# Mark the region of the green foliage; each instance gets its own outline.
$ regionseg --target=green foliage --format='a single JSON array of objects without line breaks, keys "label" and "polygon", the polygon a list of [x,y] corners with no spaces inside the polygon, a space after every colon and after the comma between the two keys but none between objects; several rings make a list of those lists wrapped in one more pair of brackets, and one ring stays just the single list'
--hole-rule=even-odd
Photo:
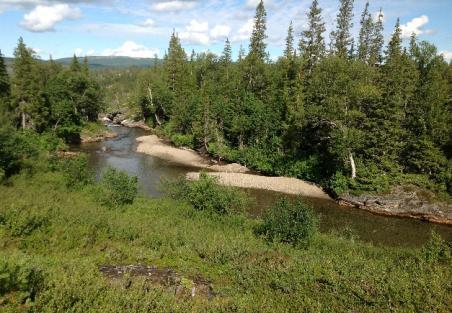
[{"label": "green foliage", "polygon": [[138,192],[137,185],[137,177],[129,177],[127,173],[113,168],[108,168],[103,174],[99,186],[99,195],[101,202],[111,207],[116,207],[121,206],[127,204],[132,204]]},{"label": "green foliage", "polygon": [[94,179],[94,175],[88,166],[88,155],[81,154],[74,157],[68,157],[62,160],[62,170],[64,174],[67,188],[80,188],[92,183]]},{"label": "green foliage", "polygon": [[12,237],[16,237],[27,236],[33,232],[39,229],[48,225],[49,221],[49,211],[39,211],[32,207],[28,206],[23,207],[21,206],[14,206],[9,208],[5,208],[0,211],[0,223],[8,232]]},{"label": "green foliage", "polygon": [[[407,248],[379,247],[319,233],[305,250],[285,244],[269,245],[252,233],[258,221],[235,215],[217,215],[213,219],[211,213],[197,210],[187,203],[164,198],[140,198],[122,210],[113,210],[99,204],[88,190],[72,190],[65,187],[62,173],[40,173],[31,177],[25,175],[12,178],[10,186],[0,186],[0,212],[26,208],[24,215],[37,215],[47,212],[48,224],[20,237],[14,237],[0,224],[0,289],[0,310],[7,312],[37,311],[42,312],[166,312],[170,309],[176,312],[311,312],[322,311],[345,312],[351,307],[362,312],[411,311],[426,312],[448,310],[451,299],[450,293],[444,292],[450,285],[451,265],[445,261],[425,262],[421,249]],[[181,276],[181,283],[188,287],[200,277],[211,281],[216,295],[210,300],[197,297],[188,299],[176,297],[172,286],[159,287],[136,277],[110,279],[99,272],[98,265],[140,264],[175,269]]]},{"label": "green foliage", "polygon": [[452,241],[447,242],[438,234],[436,232],[432,232],[430,240],[423,246],[422,253],[424,258],[426,262],[431,263],[442,262],[447,264],[452,265]]},{"label": "green foliage", "polygon": [[232,213],[243,212],[249,203],[250,200],[245,193],[235,188],[227,187],[223,187],[217,184],[217,179],[204,172],[200,174],[199,180],[191,182],[184,178],[174,181],[163,181],[162,184],[163,189],[167,192],[170,197],[186,201],[190,203],[197,210],[220,214],[228,214]]},{"label": "green foliage", "polygon": [[336,172],[331,178],[329,183],[329,187],[331,191],[335,196],[339,196],[345,193],[349,188],[349,180],[348,178],[344,176],[342,172]]},{"label": "green foliage", "polygon": [[262,224],[257,227],[255,231],[256,233],[271,242],[277,241],[290,244],[294,246],[309,246],[317,232],[318,224],[318,220],[313,211],[309,208],[300,200],[293,202],[286,198],[282,198],[274,204],[264,216]]},{"label": "green foliage", "polygon": [[8,308],[9,305],[20,304],[24,304],[35,300],[36,294],[43,289],[45,276],[42,270],[36,264],[32,258],[27,257],[22,254],[7,255],[2,253],[0,256],[0,306]]}]

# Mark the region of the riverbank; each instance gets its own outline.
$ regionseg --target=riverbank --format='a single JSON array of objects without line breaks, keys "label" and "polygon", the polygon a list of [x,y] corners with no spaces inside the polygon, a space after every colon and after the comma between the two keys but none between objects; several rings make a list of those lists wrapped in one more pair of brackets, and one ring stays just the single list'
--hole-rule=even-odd
[{"label": "riverbank", "polygon": [[108,129],[106,126],[99,123],[87,123],[84,127],[80,135],[81,143],[88,143],[99,142],[104,140],[116,138],[117,134],[114,132]]},{"label": "riverbank", "polygon": [[[223,185],[244,188],[259,189],[323,199],[331,199],[322,189],[314,184],[296,178],[282,177],[270,177],[251,174],[248,168],[235,163],[223,165],[217,164],[212,160],[204,157],[195,151],[190,149],[177,148],[155,135],[137,137],[138,144],[137,152],[144,153],[179,165],[207,170],[210,175],[218,177],[218,182]],[[359,209],[380,215],[396,217],[411,218],[439,224],[452,225],[452,206],[446,203],[433,202],[427,197],[421,196],[427,192],[418,188],[414,191],[401,187],[397,187],[390,193],[386,195],[363,195],[358,197],[350,196],[344,196],[337,199],[338,204]],[[199,178],[199,172],[194,171],[187,174],[187,178],[193,180]]]},{"label": "riverbank", "polygon": [[358,196],[346,195],[339,198],[338,203],[342,205],[356,208],[378,214],[388,216],[412,218],[439,224],[452,225],[452,205],[444,202],[437,201],[433,201],[434,196],[429,192],[418,187],[414,186],[398,186],[393,188],[388,194],[378,195],[362,195]]},{"label": "riverbank", "polygon": [[[138,144],[137,152],[148,154],[179,165],[207,170],[209,174],[218,178],[218,182],[223,185],[245,188],[261,189],[290,194],[296,194],[308,197],[324,199],[331,199],[321,188],[315,185],[296,178],[282,177],[269,177],[250,174],[246,167],[236,163],[230,164],[217,164],[213,161],[203,157],[193,150],[174,147],[155,135],[137,137]],[[199,178],[199,172],[191,172],[186,175],[188,179],[195,180]]]}]

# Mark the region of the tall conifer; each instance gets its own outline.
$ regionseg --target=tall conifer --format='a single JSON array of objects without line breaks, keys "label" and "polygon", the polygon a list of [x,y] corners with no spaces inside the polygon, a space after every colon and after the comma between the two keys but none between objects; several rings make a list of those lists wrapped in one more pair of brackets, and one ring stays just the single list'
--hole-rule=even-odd
[{"label": "tall conifer", "polygon": [[349,53],[352,40],[351,33],[351,29],[353,26],[352,17],[353,19],[353,4],[354,0],[340,0],[341,5],[337,17],[336,24],[337,22],[336,29],[331,34],[331,40],[333,47],[333,53],[338,56],[342,58],[347,58]]}]

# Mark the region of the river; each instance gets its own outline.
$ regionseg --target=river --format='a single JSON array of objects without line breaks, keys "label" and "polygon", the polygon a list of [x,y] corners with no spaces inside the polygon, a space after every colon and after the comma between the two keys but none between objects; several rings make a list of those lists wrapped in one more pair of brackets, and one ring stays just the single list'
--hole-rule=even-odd
[{"label": "river", "polygon": [[[357,209],[339,206],[333,201],[304,198],[320,216],[320,231],[325,232],[343,232],[347,228],[361,240],[377,245],[394,246],[419,246],[425,243],[433,230],[442,235],[444,239],[452,240],[452,226],[438,225],[411,219],[389,217],[381,216]],[[136,152],[136,138],[148,134],[145,130],[133,128],[115,127],[110,128],[118,134],[116,139],[95,143],[87,143],[75,148],[89,155],[89,165],[95,172],[97,177],[101,176],[103,170],[109,166],[124,170],[131,175],[138,177],[140,193],[147,196],[154,197],[164,196],[159,188],[160,178],[176,178],[193,170],[193,168],[179,166],[158,158]],[[248,190],[251,195],[256,198],[256,205],[247,213],[253,217],[261,215],[269,205],[282,195],[274,192],[259,190]]]}]

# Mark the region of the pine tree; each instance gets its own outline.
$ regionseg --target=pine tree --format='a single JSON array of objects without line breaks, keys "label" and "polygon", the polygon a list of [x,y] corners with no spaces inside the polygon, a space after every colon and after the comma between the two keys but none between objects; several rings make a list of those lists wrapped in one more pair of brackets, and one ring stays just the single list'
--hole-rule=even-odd
[{"label": "pine tree", "polygon": [[9,98],[11,94],[9,77],[4,59],[0,49],[0,103],[0,107],[2,107],[6,109],[4,105]]},{"label": "pine tree", "polygon": [[71,72],[80,72],[82,68],[81,68],[80,64],[76,55],[74,54],[70,65],[69,67]]},{"label": "pine tree", "polygon": [[12,93],[14,104],[20,115],[22,128],[28,128],[32,123],[31,114],[34,104],[38,101],[39,85],[39,80],[36,74],[36,62],[33,57],[34,57],[33,51],[26,46],[21,36],[14,52],[15,58],[13,64],[13,68],[14,74],[12,82],[13,89]]},{"label": "pine tree", "polygon": [[308,73],[312,72],[313,68],[325,54],[325,45],[323,35],[325,31],[325,25],[322,19],[321,14],[322,10],[318,5],[318,0],[314,0],[307,15],[308,19],[308,29],[302,32],[300,41],[299,46],[300,54],[303,58],[304,68]]},{"label": "pine tree", "polygon": [[254,20],[254,24],[253,29],[250,40],[249,48],[249,52],[248,56],[253,58],[259,61],[263,62],[267,59],[266,46],[265,39],[267,38],[266,31],[266,11],[264,5],[263,0],[261,0],[257,6]]},{"label": "pine tree", "polygon": [[88,58],[89,57],[85,56],[83,61],[82,72],[87,78],[89,75],[89,63]]},{"label": "pine tree", "polygon": [[229,38],[227,38],[225,42],[225,45],[222,53],[221,60],[224,64],[231,64],[232,62],[232,51],[231,44],[229,40]]},{"label": "pine tree", "polygon": [[241,44],[239,49],[238,56],[238,62],[240,62],[244,60],[245,56],[245,51],[242,45]]},{"label": "pine tree", "polygon": [[383,28],[383,12],[381,8],[377,20],[374,24],[372,35],[369,60],[368,64],[373,65],[381,64],[382,62],[382,56],[381,56],[384,43]]},{"label": "pine tree", "polygon": [[246,58],[245,70],[244,77],[247,90],[252,92],[257,95],[262,99],[264,96],[265,89],[267,84],[267,80],[265,72],[265,62],[268,58],[265,40],[267,38],[266,31],[266,12],[264,6],[263,1],[261,0],[256,9],[256,14],[255,14],[253,30],[251,35],[249,47],[249,52]]},{"label": "pine tree", "polygon": [[292,59],[294,56],[294,43],[293,28],[293,24],[291,20],[289,27],[286,39],[286,46],[284,52],[284,56],[288,59]]},{"label": "pine tree", "polygon": [[[386,62],[382,68],[382,76],[381,85],[382,97],[380,105],[374,109],[370,116],[378,126],[374,129],[373,135],[376,140],[372,145],[374,149],[373,155],[377,156],[378,161],[383,165],[387,167],[386,171],[400,169],[400,164],[398,160],[404,147],[407,135],[406,129],[403,126],[408,108],[412,105],[414,92],[417,81],[417,72],[414,63],[407,54],[403,52],[401,34],[400,22],[398,19],[394,31],[386,51]],[[389,165],[393,167],[389,169]]]},{"label": "pine tree", "polygon": [[168,77],[168,85],[171,91],[175,91],[179,88],[180,89],[183,78],[184,79],[183,75],[186,74],[185,64],[187,57],[185,52],[181,45],[180,41],[174,30],[173,30],[170,41],[167,56],[165,63],[165,67]]},{"label": "pine tree", "polygon": [[353,26],[352,18],[353,18],[353,0],[340,0],[341,3],[338,15],[337,16],[337,23],[336,30],[331,33],[331,41],[333,44],[334,54],[342,58],[347,58],[348,54],[350,50],[350,46],[352,42],[352,39],[350,31]]},{"label": "pine tree", "polygon": [[365,8],[361,16],[360,24],[361,26],[359,34],[358,55],[358,59],[364,62],[368,63],[370,58],[371,52],[372,42],[372,38],[374,30],[374,24],[371,15],[369,11],[369,2],[366,2]]},{"label": "pine tree", "polygon": [[400,23],[400,19],[397,19],[394,31],[388,46],[386,53],[386,59],[387,63],[394,62],[396,62],[401,55],[402,53],[402,48],[401,44],[402,44],[401,32]]}]

